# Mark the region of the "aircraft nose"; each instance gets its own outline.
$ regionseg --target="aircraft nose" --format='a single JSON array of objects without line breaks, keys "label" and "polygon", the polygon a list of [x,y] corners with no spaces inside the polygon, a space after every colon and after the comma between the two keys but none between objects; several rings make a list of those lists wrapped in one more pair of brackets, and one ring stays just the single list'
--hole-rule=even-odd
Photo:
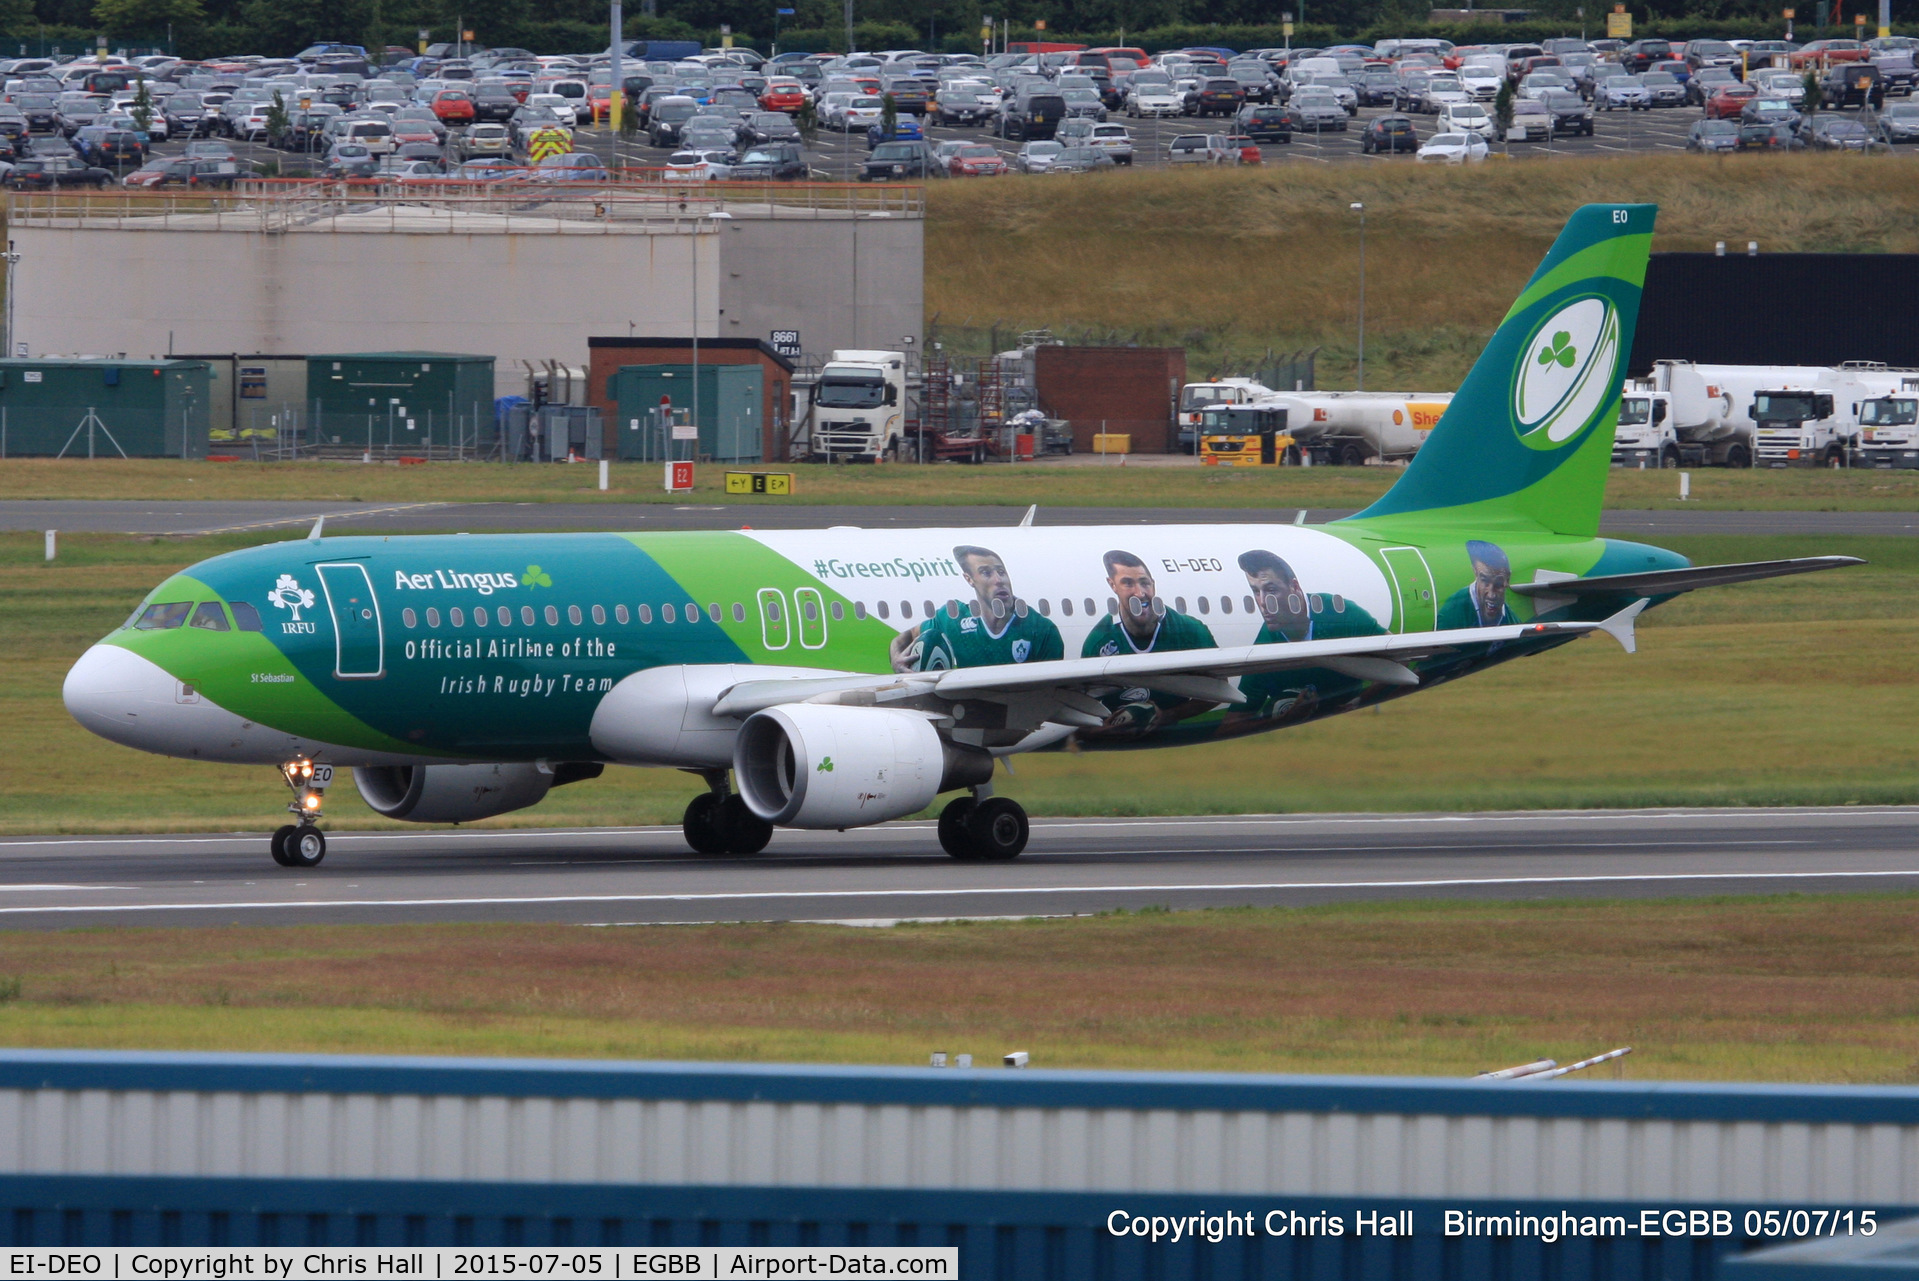
[{"label": "aircraft nose", "polygon": [[156,749],[152,742],[164,731],[165,714],[189,693],[166,671],[145,658],[117,645],[97,644],[84,653],[67,674],[62,695],[68,711],[84,728],[109,740],[150,751]]}]

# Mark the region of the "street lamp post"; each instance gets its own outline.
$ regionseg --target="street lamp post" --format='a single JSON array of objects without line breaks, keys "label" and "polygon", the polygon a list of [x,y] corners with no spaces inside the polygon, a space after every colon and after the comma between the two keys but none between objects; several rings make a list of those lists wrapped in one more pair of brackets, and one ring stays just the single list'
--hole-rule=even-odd
[{"label": "street lamp post", "polygon": [[1359,214],[1359,273],[1358,306],[1357,390],[1364,391],[1365,313],[1365,288],[1366,278],[1365,255],[1365,205],[1360,202],[1353,202],[1350,207]]}]

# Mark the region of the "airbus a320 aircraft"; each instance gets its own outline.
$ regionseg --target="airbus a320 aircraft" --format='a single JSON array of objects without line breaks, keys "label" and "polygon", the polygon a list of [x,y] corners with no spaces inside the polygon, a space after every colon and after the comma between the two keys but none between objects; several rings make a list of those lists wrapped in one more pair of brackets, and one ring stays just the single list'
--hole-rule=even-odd
[{"label": "airbus a320 aircraft", "polygon": [[1604,631],[1631,650],[1639,611],[1695,588],[1857,563],[1843,556],[1699,568],[1660,548],[1596,537],[1625,360],[1631,346],[1656,208],[1597,204],[1576,211],[1402,478],[1364,513],[1326,526],[1232,525],[394,537],[321,537],[223,554],[166,579],[117,631],[82,655],[64,683],[67,708],[89,730],[130,747],[187,759],[276,765],[295,794],[271,848],[280,865],[311,868],[325,856],[320,809],[335,767],[352,767],[358,792],[380,815],[423,823],[466,822],[525,807],[612,764],[688,769],[707,782],[684,815],[685,839],[699,853],[757,853],[777,828],[847,829],[917,814],[952,790],[937,824],[942,847],[956,859],[1012,859],[1025,848],[1029,827],[1020,805],[991,791],[997,757],[1062,746],[1141,748],[1230,738],[1354,710]]}]

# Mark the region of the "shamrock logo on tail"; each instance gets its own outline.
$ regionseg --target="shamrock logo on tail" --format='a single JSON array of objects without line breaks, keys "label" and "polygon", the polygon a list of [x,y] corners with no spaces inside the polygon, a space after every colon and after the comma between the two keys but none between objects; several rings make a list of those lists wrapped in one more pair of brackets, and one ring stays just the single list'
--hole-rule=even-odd
[{"label": "shamrock logo on tail", "polygon": [[521,585],[527,587],[549,587],[553,585],[553,580],[538,564],[528,565],[527,571],[521,578]]},{"label": "shamrock logo on tail", "polygon": [[1539,366],[1547,366],[1556,362],[1564,368],[1571,369],[1576,362],[1577,352],[1572,342],[1570,333],[1566,331],[1559,331],[1554,334],[1550,344],[1541,348],[1537,358]]},{"label": "shamrock logo on tail", "polygon": [[816,768],[816,772],[831,772],[835,769],[830,755],[822,758]]}]

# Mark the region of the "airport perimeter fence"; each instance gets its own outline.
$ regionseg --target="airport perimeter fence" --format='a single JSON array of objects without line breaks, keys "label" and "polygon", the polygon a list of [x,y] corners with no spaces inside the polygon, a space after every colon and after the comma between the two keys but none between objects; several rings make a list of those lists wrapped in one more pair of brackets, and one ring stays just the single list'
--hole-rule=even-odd
[{"label": "airport perimeter fence", "polygon": [[1710,1281],[1734,1255],[1798,1238],[1856,1241],[1919,1204],[1919,1088],[1554,1081],[1550,1083],[1193,1074],[39,1051],[0,1051],[0,1232],[12,1246],[957,1246],[964,1278],[1574,1279]]}]

